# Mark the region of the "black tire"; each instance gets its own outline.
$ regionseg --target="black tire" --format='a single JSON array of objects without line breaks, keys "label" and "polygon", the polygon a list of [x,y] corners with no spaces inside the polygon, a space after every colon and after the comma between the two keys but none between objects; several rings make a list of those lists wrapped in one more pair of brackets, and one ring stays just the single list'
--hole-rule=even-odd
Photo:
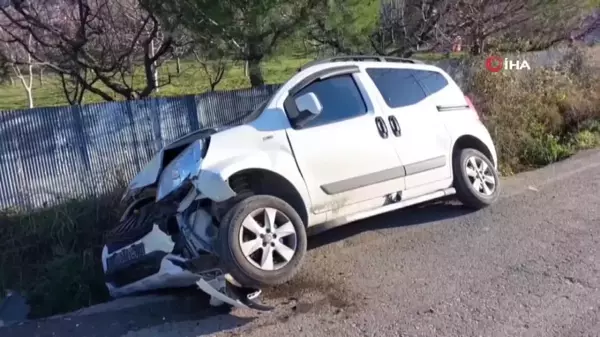
[{"label": "black tire", "polygon": [[[259,288],[266,286],[273,286],[282,284],[288,281],[297,273],[305,255],[307,247],[307,236],[304,224],[297,212],[291,206],[281,199],[268,195],[255,195],[242,200],[230,209],[223,218],[220,225],[219,235],[220,255],[226,272],[231,274],[235,280],[243,286]],[[239,237],[243,220],[252,212],[263,208],[273,208],[287,216],[294,227],[296,234],[296,249],[294,255],[288,263],[279,269],[270,271],[265,271],[250,263],[243,253],[239,241]]]},{"label": "black tire", "polygon": [[[454,186],[456,190],[458,199],[467,207],[474,209],[480,209],[488,206],[492,204],[498,199],[499,193],[499,182],[500,182],[498,174],[489,158],[479,151],[471,148],[466,148],[458,151],[455,154],[453,161]],[[480,159],[487,164],[496,183],[495,187],[492,193],[488,195],[476,190],[467,174],[467,162],[472,156]]]}]

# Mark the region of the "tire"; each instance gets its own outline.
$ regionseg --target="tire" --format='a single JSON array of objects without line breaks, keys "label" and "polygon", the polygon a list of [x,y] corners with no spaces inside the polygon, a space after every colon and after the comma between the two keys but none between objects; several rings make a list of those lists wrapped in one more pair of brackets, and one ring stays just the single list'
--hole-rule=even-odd
[{"label": "tire", "polygon": [[[498,199],[499,193],[499,177],[497,172],[489,158],[479,151],[471,148],[466,148],[457,152],[453,160],[454,186],[456,190],[458,199],[467,207],[474,209],[480,209],[488,206],[492,204]],[[480,163],[484,163],[485,175],[471,170],[474,164],[480,168],[482,167]],[[485,185],[491,193],[485,190],[481,178],[482,177],[488,180],[494,179],[493,190],[491,182],[487,182]],[[476,189],[476,184],[475,180],[479,180],[480,190]],[[471,177],[474,173],[477,177]]]},{"label": "tire", "polygon": [[[287,282],[297,273],[306,253],[307,245],[307,236],[305,227],[300,217],[292,207],[281,199],[267,195],[256,195],[243,200],[236,204],[222,219],[219,232],[220,255],[227,273],[231,274],[235,280],[243,286],[259,288],[266,286],[274,286]],[[266,226],[257,231],[266,237],[262,240],[258,235],[253,233],[243,225],[245,219],[250,216],[256,219],[259,225],[264,216],[265,209],[275,210],[277,213],[275,225],[281,228],[283,224],[289,222],[295,234],[288,235],[283,238],[275,238],[267,237]],[[245,254],[241,244],[244,240],[261,243],[253,254]],[[273,267],[266,262],[263,269],[260,265],[263,256],[267,251],[271,251],[277,246],[276,253],[272,253],[273,259]],[[281,245],[285,245],[288,249],[293,248],[294,253],[287,261],[283,260],[279,251],[284,251]],[[264,244],[269,241],[273,246]],[[284,228],[289,232],[289,225]],[[277,234],[276,230],[270,234]]]}]

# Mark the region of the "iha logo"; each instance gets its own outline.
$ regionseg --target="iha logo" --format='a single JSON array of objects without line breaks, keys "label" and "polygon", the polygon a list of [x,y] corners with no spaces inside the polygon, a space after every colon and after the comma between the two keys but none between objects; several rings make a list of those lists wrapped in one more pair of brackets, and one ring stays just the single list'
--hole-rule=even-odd
[{"label": "iha logo", "polygon": [[513,60],[506,58],[502,58],[498,56],[491,56],[486,59],[486,68],[491,72],[498,72],[502,70],[524,70],[522,69],[530,70],[531,68],[526,60]]}]

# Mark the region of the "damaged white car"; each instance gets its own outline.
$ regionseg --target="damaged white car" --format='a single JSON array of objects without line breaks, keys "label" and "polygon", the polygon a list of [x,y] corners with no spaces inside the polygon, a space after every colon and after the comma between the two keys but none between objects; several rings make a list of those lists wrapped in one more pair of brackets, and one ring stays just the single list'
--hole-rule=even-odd
[{"label": "damaged white car", "polygon": [[213,305],[227,304],[264,310],[268,308],[255,301],[262,287],[279,285],[291,279],[301,266],[307,247],[307,227],[326,223],[342,224],[454,194],[468,207],[481,208],[495,202],[499,192],[496,151],[491,138],[470,101],[451,78],[441,69],[412,60],[386,57],[349,56],[317,61],[304,66],[267,101],[245,118],[241,125],[219,129],[201,130],[185,136],[162,149],[132,181],[123,199],[129,205],[120,222],[107,236],[102,258],[108,288],[113,297],[158,288],[196,285],[211,296]]}]

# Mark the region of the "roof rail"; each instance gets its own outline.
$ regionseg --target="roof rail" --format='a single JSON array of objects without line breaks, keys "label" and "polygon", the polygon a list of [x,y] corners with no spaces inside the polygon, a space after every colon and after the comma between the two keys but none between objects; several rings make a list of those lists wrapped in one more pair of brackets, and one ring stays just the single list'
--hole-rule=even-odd
[{"label": "roof rail", "polygon": [[357,61],[357,62],[364,61],[387,62],[399,62],[417,64],[423,64],[423,62],[418,60],[413,59],[390,56],[368,55],[349,55],[347,56],[336,56],[328,58],[316,60],[307,63],[300,67],[299,70],[300,71],[312,66],[325,63],[334,62]]}]

